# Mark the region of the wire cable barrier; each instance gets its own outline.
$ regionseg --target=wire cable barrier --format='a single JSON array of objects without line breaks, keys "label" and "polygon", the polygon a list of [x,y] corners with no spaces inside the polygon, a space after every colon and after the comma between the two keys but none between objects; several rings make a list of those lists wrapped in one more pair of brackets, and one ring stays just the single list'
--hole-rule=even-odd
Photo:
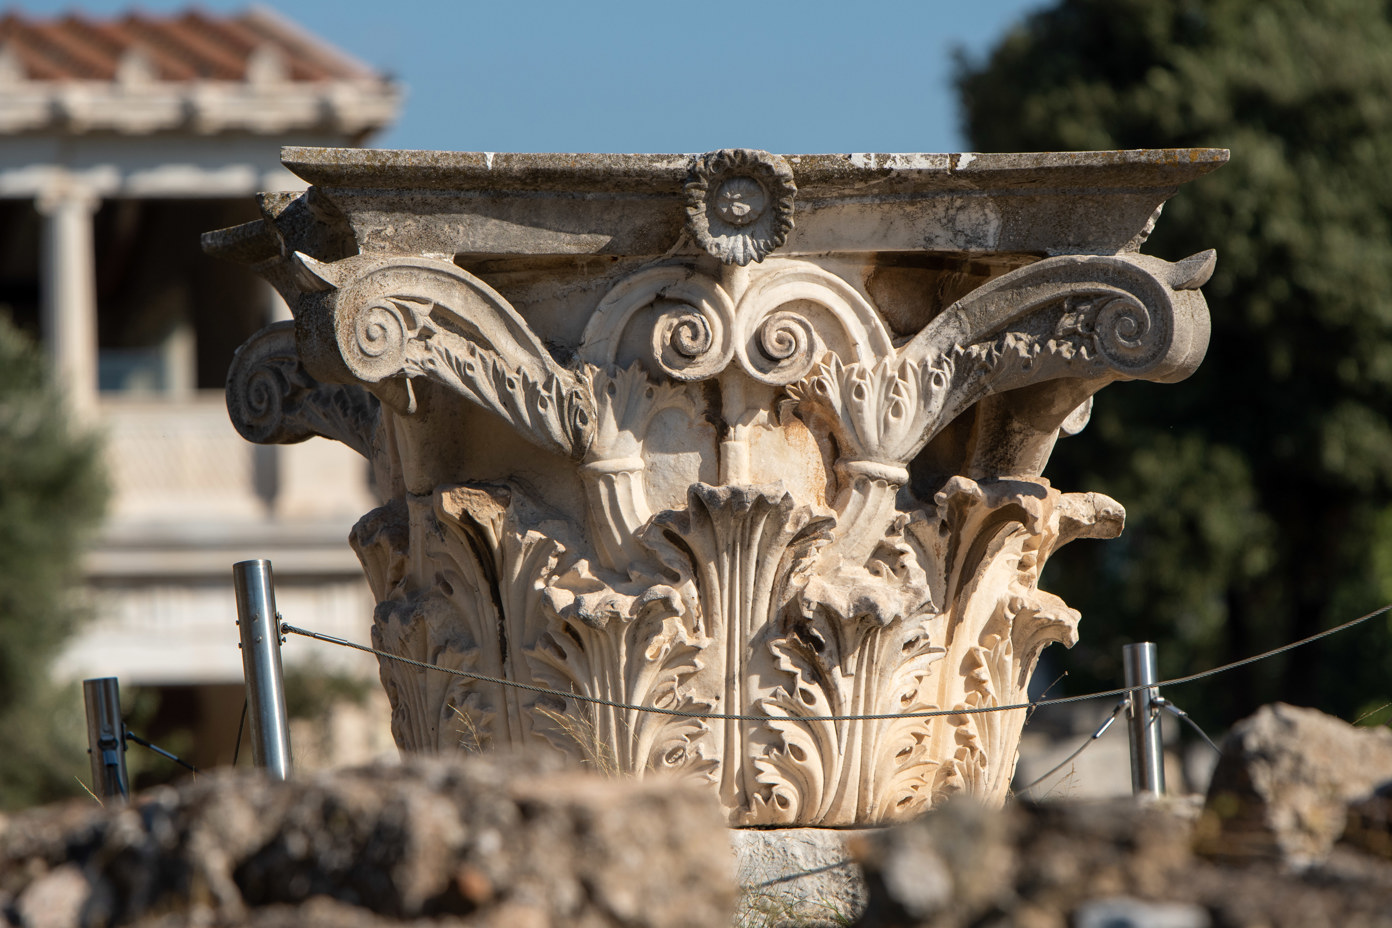
[{"label": "wire cable barrier", "polygon": [[[1102,691],[1083,695],[1042,699],[1028,702],[989,706],[971,706],[906,713],[888,713],[853,715],[797,716],[799,722],[873,721],[903,719],[947,717],[1017,710],[1031,710],[1043,707],[1068,704],[1106,697],[1129,697],[1131,693],[1155,687],[1170,687],[1192,682],[1266,659],[1354,627],[1392,610],[1391,603],[1361,617],[1266,652],[1193,674],[1155,683]],[[280,633],[297,635],[357,650],[427,670],[433,670],[473,680],[571,700],[625,710],[647,712],[669,716],[712,720],[764,722],[781,718],[775,715],[691,711],[625,703],[432,664],[346,640],[282,623]]]},{"label": "wire cable barrier", "polygon": [[1088,748],[1105,734],[1124,710],[1130,706],[1130,698],[1121,700],[1107,718],[1092,734],[1088,739],[1059,763],[1024,787],[1014,791],[1016,796],[1021,796],[1037,786],[1074,761]]},{"label": "wire cable barrier", "polygon": [[143,738],[130,731],[125,731],[125,738],[154,752],[186,768],[196,774],[198,770],[195,766],[174,754]]},{"label": "wire cable barrier", "polygon": [[249,699],[244,699],[244,703],[241,711],[233,753],[232,764],[234,768],[237,764],[243,737],[244,729],[247,718]]},{"label": "wire cable barrier", "polygon": [[1213,751],[1221,755],[1222,751],[1218,746],[1194,720],[1183,710],[1167,699],[1161,698],[1154,702],[1162,709],[1169,712],[1190,726]]},{"label": "wire cable barrier", "polygon": [[[1076,760],[1080,755],[1105,734],[1122,712],[1130,707],[1130,697],[1121,700],[1103,723],[1083,742],[1071,753],[1060,762],[1026,785],[1013,792],[1017,796],[1021,796],[1033,789]],[[1193,719],[1183,710],[1167,699],[1162,697],[1153,701],[1153,705],[1170,713],[1189,725],[1210,748],[1221,755],[1221,749]]]}]

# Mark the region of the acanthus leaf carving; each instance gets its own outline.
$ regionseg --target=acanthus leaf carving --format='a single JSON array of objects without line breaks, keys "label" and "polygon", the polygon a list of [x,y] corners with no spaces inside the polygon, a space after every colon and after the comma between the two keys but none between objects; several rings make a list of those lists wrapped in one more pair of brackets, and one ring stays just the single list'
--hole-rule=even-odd
[{"label": "acanthus leaf carving", "polygon": [[1202,359],[1208,343],[1208,318],[1201,294],[1171,285],[1175,278],[1187,284],[1201,255],[1177,265],[1143,255],[1113,256],[1073,256],[1045,259],[995,279],[960,299],[899,350],[902,357],[928,359],[953,358],[957,372],[949,402],[941,412],[938,428],[989,394],[1016,390],[1062,379],[1089,381],[1092,392],[1115,380],[1136,378],[1168,383],[1189,376]]},{"label": "acanthus leaf carving", "polygon": [[[1076,641],[1079,614],[1055,596],[1037,589],[1040,575],[1051,553],[1078,537],[1115,537],[1125,516],[1119,504],[1099,494],[1061,494],[1042,480],[1000,480],[980,483],[961,476],[952,478],[936,497],[934,518],[910,520],[905,529],[921,551],[941,564],[942,597],[948,605],[947,651],[937,700],[944,709],[978,709],[1026,702],[1028,680],[1042,648],[1053,641],[1070,646]],[[944,791],[967,791],[991,802],[1002,797],[1015,763],[1014,748],[1025,709],[968,713],[945,718],[954,748]]]},{"label": "acanthus leaf carving", "polygon": [[646,494],[644,449],[646,437],[656,418],[669,409],[681,412],[689,422],[697,416],[698,405],[684,382],[670,383],[653,382],[637,362],[625,369],[608,371],[586,364],[581,374],[592,396],[596,413],[593,437],[580,471],[588,494],[590,520],[598,556],[607,568],[622,571],[626,565],[639,563],[643,555],[637,546],[638,533],[652,515]]},{"label": "acanthus leaf carving", "polygon": [[853,566],[862,565],[896,516],[896,494],[908,481],[907,462],[942,411],[953,374],[951,359],[941,359],[932,367],[910,359],[890,357],[871,364],[845,364],[834,355],[823,362],[812,376],[788,388],[790,398],[804,414],[834,435],[841,455],[835,465],[840,486],[835,505],[842,528],[826,554],[839,556]]},{"label": "acanthus leaf carving", "polygon": [[458,702],[467,729],[494,743],[501,738],[517,745],[540,739],[559,751],[612,772],[639,776],[656,769],[675,769],[689,775],[710,777],[716,763],[702,744],[707,725],[698,718],[646,713],[604,704],[650,705],[699,715],[712,705],[683,686],[702,666],[699,655],[708,644],[693,626],[691,597],[652,578],[623,578],[590,564],[571,524],[538,508],[520,487],[456,486],[437,493],[436,514],[443,532],[468,542],[465,551],[452,545],[462,566],[478,565],[466,584],[444,583],[444,591],[477,617],[472,624],[487,639],[480,651],[489,676],[534,683],[589,699],[542,695],[494,684],[465,684],[478,698]]},{"label": "acanthus leaf carving", "polygon": [[[751,800],[751,824],[818,824],[889,821],[921,811],[932,801],[939,763],[927,750],[925,720],[893,716],[936,709],[930,683],[944,650],[927,580],[912,551],[900,541],[886,541],[868,567],[841,564],[811,579],[766,645],[774,660],[776,684],[758,705],[774,719],[765,726],[766,749],[755,763],[762,791]],[[881,715],[866,721],[830,721],[824,716]]]},{"label": "acanthus leaf carving", "polygon": [[404,366],[407,376],[424,376],[450,387],[462,396],[491,411],[542,447],[576,458],[582,457],[593,434],[594,414],[592,396],[572,377],[550,372],[544,380],[537,380],[524,368],[511,367],[503,357],[483,349],[472,341],[443,337],[428,330],[417,330],[426,333],[418,337],[425,343],[425,355],[411,358]]},{"label": "acanthus leaf carving", "polygon": [[[455,540],[450,546],[460,564],[468,564],[471,558],[491,601],[492,625],[486,631],[493,677],[524,682],[530,678],[526,654],[546,632],[545,604],[548,585],[575,557],[570,527],[561,516],[536,506],[528,493],[519,486],[455,485],[436,489],[435,513],[439,530]],[[494,735],[495,740],[518,747],[541,739],[544,720],[536,716],[537,695],[514,687],[490,684],[498,704],[506,708],[501,714],[504,730]],[[486,614],[475,622],[482,630],[487,620]],[[473,588],[463,591],[472,597]]]},{"label": "acanthus leaf carving", "polygon": [[978,476],[1038,474],[1060,429],[1108,381],[1127,378],[1174,379],[1188,374],[1202,357],[1208,333],[1200,295],[1185,288],[1211,270],[1211,256],[1200,255],[1179,265],[1133,256],[1050,258],[1008,273],[961,298],[895,352],[872,362],[846,362],[833,352],[787,392],[803,416],[831,433],[839,443],[837,511],[844,529],[827,551],[861,564],[894,517],[896,492],[908,481],[907,464],[935,435],[969,408],[980,405],[980,424],[966,472]]},{"label": "acanthus leaf carving", "polygon": [[[684,685],[704,667],[699,657],[711,643],[692,630],[689,615],[693,602],[679,591],[665,584],[609,583],[593,574],[584,561],[577,563],[548,590],[547,614],[553,619],[551,629],[527,655],[538,680],[580,695],[695,714],[711,710],[715,701],[696,696]],[[704,720],[573,700],[564,708],[558,707],[549,714],[555,725],[547,735],[564,749],[578,748],[586,761],[611,772],[635,775],[665,769],[712,780],[717,764],[704,743],[709,727]]]},{"label": "acanthus leaf carving", "polygon": [[[431,542],[429,551],[416,551],[417,559],[448,554],[441,551],[429,501],[416,497],[392,501],[361,519],[350,536],[378,600],[372,631],[373,646],[389,653],[454,670],[491,674],[497,669],[487,656],[488,621],[493,615],[487,589],[468,561],[461,565],[461,572],[444,565],[428,586],[419,582],[411,568],[411,539]],[[380,676],[392,707],[392,732],[403,750],[432,753],[463,747],[479,751],[493,746],[492,735],[501,705],[484,700],[464,678],[437,672],[425,672],[397,661],[380,660]],[[461,598],[469,600],[461,610]]]},{"label": "acanthus leaf carving", "polygon": [[843,461],[877,463],[898,476],[921,442],[924,434],[940,420],[955,367],[951,356],[934,358],[929,364],[907,357],[886,357],[869,364],[845,363],[834,355],[825,359],[809,377],[789,387],[789,396],[822,421],[838,441]]},{"label": "acanthus leaf carving", "polygon": [[[772,622],[775,614],[805,579],[809,553],[822,539],[832,520],[796,503],[781,487],[716,487],[698,483],[690,488],[686,511],[659,513],[645,530],[644,538],[669,570],[693,585],[701,606],[702,634],[717,643],[725,663],[711,667],[719,705],[725,714],[747,713],[756,705],[757,691],[747,668],[750,645]],[[757,789],[748,757],[753,724],[724,718],[716,722],[715,738],[722,761],[717,788],[726,808],[743,809]]]}]

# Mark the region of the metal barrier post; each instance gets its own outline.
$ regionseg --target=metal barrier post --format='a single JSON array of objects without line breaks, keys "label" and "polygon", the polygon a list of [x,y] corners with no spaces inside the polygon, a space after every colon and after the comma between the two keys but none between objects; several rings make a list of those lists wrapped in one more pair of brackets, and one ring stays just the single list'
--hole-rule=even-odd
[{"label": "metal barrier post", "polygon": [[285,780],[290,777],[293,765],[290,744],[280,647],[282,641],[278,617],[275,605],[271,563],[263,558],[236,563],[233,567],[253,754],[254,765],[267,769],[274,778]]},{"label": "metal barrier post", "polygon": [[1125,687],[1146,687],[1130,692],[1129,723],[1131,764],[1133,793],[1158,798],[1163,796],[1165,791],[1164,766],[1158,689],[1154,685],[1157,681],[1156,645],[1151,641],[1123,646]]},{"label": "metal barrier post", "polygon": [[125,731],[120,708],[118,679],[114,677],[85,679],[83,683],[90,760],[94,791],[101,800],[116,799],[123,801],[129,798],[129,784],[125,755],[126,748]]}]

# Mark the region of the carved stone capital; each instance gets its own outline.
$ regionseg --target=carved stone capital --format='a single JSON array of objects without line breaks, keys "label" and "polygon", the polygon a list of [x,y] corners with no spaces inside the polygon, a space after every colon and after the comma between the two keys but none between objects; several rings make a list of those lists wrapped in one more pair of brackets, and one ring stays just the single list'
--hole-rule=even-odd
[{"label": "carved stone capital", "polygon": [[[986,156],[937,164],[930,155],[785,158],[727,150],[694,161],[640,156],[440,156],[426,164],[346,154],[299,161],[317,207],[284,205],[257,228],[253,262],[291,296],[295,324],[269,327],[241,350],[228,383],[229,412],[251,441],[298,441],[314,433],[347,442],[373,459],[386,500],[352,535],[377,600],[372,640],[394,653],[530,688],[428,673],[383,661],[396,738],[406,750],[443,751],[536,745],[626,776],[667,768],[710,783],[735,824],[846,826],[902,820],[961,790],[998,802],[1010,783],[1024,710],[966,711],[1021,703],[1041,648],[1076,641],[1078,614],[1037,585],[1050,554],[1076,537],[1114,537],[1125,519],[1121,504],[1097,494],[1060,492],[1041,476],[1055,440],[1085,426],[1093,394],[1118,380],[1175,381],[1194,371],[1208,344],[1208,313],[1199,289],[1214,267],[1211,251],[1174,264],[1134,252],[1158,204],[1176,185],[1175,160],[1140,152],[1090,156]],[[1068,227],[1058,189],[1092,220]]]}]

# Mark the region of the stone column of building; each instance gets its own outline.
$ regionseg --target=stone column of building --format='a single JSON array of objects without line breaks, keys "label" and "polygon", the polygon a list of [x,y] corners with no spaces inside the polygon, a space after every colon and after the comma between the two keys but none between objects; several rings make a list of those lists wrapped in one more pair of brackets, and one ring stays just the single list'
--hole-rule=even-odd
[{"label": "stone column of building", "polygon": [[100,202],[96,194],[66,179],[53,185],[36,199],[35,205],[42,217],[41,268],[42,333],[54,378],[65,389],[73,415],[90,420],[95,411],[98,393],[98,368],[95,265],[92,218]]}]

